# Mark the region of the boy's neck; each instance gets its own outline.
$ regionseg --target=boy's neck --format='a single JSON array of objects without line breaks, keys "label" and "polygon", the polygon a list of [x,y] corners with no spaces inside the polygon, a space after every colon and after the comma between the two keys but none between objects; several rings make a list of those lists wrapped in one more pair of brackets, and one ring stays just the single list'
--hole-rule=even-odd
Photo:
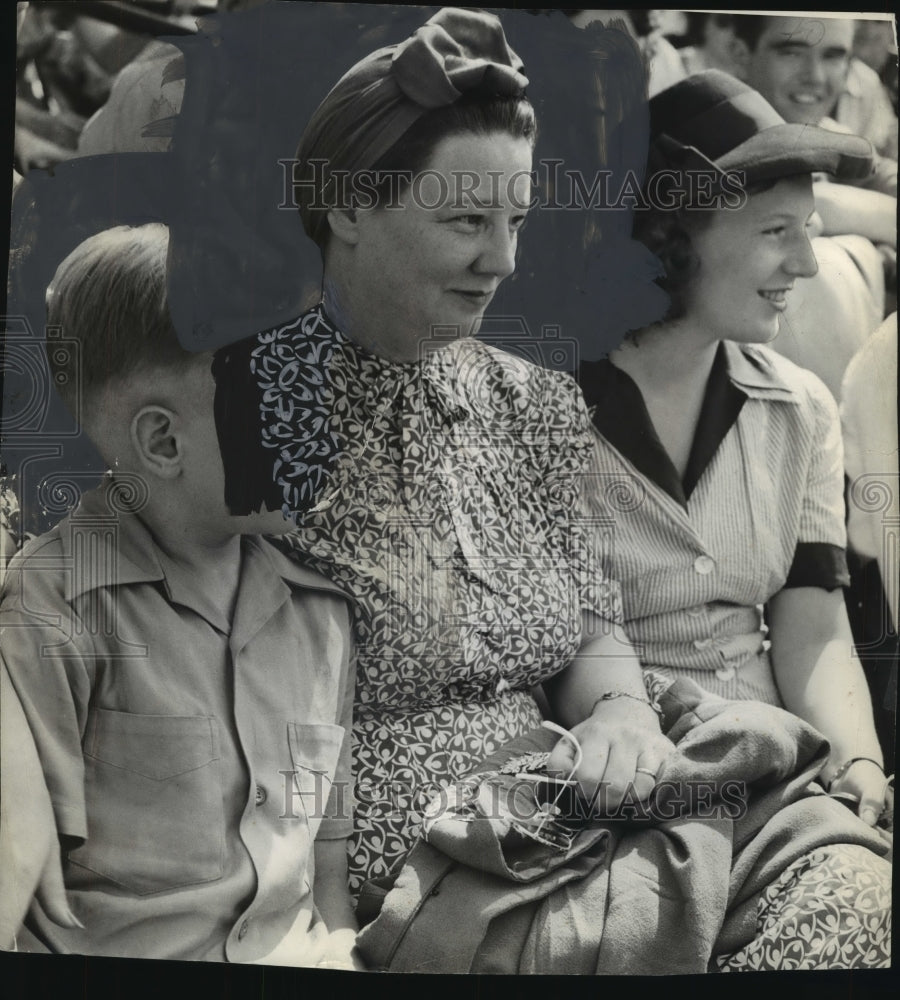
[{"label": "boy's neck", "polygon": [[199,603],[207,606],[214,616],[232,623],[238,591],[241,562],[241,535],[203,529],[195,524],[181,522],[169,512],[169,516],[160,516],[149,503],[140,516],[166,558],[180,570],[182,575],[191,579],[192,589]]}]

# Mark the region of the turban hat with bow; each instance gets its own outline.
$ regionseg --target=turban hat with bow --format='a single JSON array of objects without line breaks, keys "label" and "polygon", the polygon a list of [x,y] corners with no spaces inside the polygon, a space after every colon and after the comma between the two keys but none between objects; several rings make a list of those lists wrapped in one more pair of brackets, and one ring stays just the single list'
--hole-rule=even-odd
[{"label": "turban hat with bow", "polygon": [[[300,141],[296,157],[300,177],[311,173],[317,182],[313,191],[305,182],[299,210],[307,233],[320,244],[327,218],[321,207],[329,204],[329,189],[335,171],[353,173],[373,168],[427,111],[452,105],[465,95],[477,94],[487,98],[522,98],[528,82],[521,61],[508,45],[498,17],[481,11],[444,8],[404,41],[377,50],[354,65],[331,90],[314,113]],[[320,161],[318,169],[310,167],[313,160]]]}]

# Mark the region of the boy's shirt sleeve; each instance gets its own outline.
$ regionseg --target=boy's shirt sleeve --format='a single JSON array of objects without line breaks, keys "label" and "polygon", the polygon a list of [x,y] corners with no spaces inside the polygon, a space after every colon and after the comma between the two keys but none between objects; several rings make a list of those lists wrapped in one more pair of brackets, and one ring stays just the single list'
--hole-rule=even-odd
[{"label": "boy's shirt sleeve", "polygon": [[324,816],[316,836],[316,840],[345,839],[352,835],[354,804],[351,746],[354,701],[355,693],[356,657],[354,649],[344,669],[339,694],[339,717],[334,721],[345,730],[330,794],[325,807]]},{"label": "boy's shirt sleeve", "polygon": [[[8,676],[6,667],[0,654],[0,797],[0,950],[15,950],[17,936],[34,894],[48,865],[59,865],[59,847],[49,794],[42,776],[42,770],[28,723]],[[61,871],[57,881],[62,885]]]},{"label": "boy's shirt sleeve", "polygon": [[[87,836],[82,739],[86,724],[93,674],[91,652],[72,639],[72,609],[63,601],[57,607],[42,594],[27,602],[23,596],[23,577],[39,572],[17,558],[11,565],[0,606],[0,656],[30,726],[50,795],[59,835],[84,840]],[[17,748],[8,746],[0,733],[0,752],[14,756]]]}]

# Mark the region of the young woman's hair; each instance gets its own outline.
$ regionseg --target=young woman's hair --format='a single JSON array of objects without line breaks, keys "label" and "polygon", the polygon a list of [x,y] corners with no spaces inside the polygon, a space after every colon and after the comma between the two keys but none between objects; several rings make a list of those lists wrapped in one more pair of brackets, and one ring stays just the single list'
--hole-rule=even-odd
[{"label": "young woman's hair", "polygon": [[78,245],[59,265],[47,293],[47,325],[59,327],[61,338],[78,342],[77,353],[54,350],[54,339],[48,338],[47,351],[50,369],[62,399],[79,420],[85,413],[75,413],[78,403],[89,409],[98,389],[112,379],[127,377],[140,371],[158,368],[181,368],[201,357],[180,346],[169,314],[166,291],[166,265],[169,231],[163,224],[150,224],[138,227],[122,226],[96,234]]}]

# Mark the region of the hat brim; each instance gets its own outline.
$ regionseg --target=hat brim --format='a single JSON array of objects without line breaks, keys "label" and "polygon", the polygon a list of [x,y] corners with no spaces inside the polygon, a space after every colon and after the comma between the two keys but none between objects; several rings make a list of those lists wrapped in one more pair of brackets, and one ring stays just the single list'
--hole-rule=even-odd
[{"label": "hat brim", "polygon": [[854,135],[835,132],[816,126],[784,123],[766,128],[717,159],[714,164],[721,170],[743,172],[747,184],[803,173],[825,172],[842,181],[865,180],[873,171],[873,150],[867,139]]}]

